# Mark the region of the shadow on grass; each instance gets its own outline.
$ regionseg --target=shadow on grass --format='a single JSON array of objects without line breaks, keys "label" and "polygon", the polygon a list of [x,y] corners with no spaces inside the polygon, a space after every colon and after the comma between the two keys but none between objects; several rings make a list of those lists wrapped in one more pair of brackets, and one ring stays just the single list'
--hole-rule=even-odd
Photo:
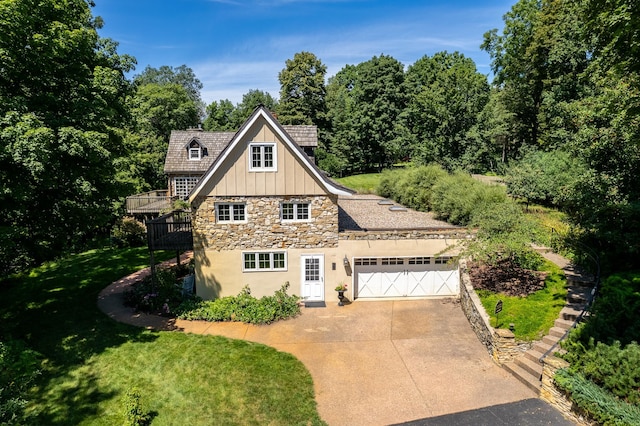
[{"label": "shadow on grass", "polygon": [[144,248],[122,250],[110,249],[93,250],[41,266],[28,273],[0,281],[0,337],[22,340],[31,348],[39,352],[43,358],[42,374],[30,399],[34,406],[49,408],[44,412],[36,413],[38,424],[75,424],[87,415],[94,414],[99,401],[115,397],[113,393],[98,390],[95,378],[90,373],[77,377],[71,377],[73,371],[86,364],[91,356],[130,341],[148,342],[156,339],[157,335],[138,328],[117,323],[99,311],[96,302],[99,292],[110,283],[146,266],[148,262],[148,251]]}]

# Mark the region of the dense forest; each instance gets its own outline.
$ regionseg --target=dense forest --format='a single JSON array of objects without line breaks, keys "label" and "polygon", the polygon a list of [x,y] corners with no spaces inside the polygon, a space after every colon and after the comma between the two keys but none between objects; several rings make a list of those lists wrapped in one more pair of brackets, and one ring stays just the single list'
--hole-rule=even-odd
[{"label": "dense forest", "polygon": [[188,65],[144,69],[130,79],[126,77],[135,69],[136,59],[117,52],[118,42],[98,36],[103,21],[92,15],[90,0],[51,0],[35,2],[30,0],[0,2],[0,215],[0,270],[4,275],[81,248],[107,233],[114,222],[122,214],[124,196],[167,186],[162,170],[170,130],[202,125],[207,130],[235,130],[259,103],[271,108],[283,124],[316,124],[321,139],[317,157],[319,166],[335,177],[381,170],[403,161],[418,164],[438,163],[447,170],[505,175],[511,194],[530,202],[556,207],[568,214],[577,238],[603,255],[612,271],[634,268],[640,247],[640,141],[639,136],[640,6],[629,0],[519,0],[504,16],[504,28],[486,31],[482,47],[492,60],[493,82],[477,71],[474,61],[455,51],[426,55],[406,67],[392,56],[380,55],[360,64],[346,65],[334,76],[326,76],[326,66],[312,52],[299,52],[286,61],[278,77],[281,88],[278,99],[258,89],[249,91],[237,105],[226,99],[205,105],[200,97],[201,83]]}]

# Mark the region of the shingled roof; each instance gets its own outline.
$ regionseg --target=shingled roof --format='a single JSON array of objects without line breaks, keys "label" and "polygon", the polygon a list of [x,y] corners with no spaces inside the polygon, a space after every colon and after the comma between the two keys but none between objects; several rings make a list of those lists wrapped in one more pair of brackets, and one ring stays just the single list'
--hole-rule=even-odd
[{"label": "shingled roof", "polygon": [[[175,130],[171,132],[170,139],[165,161],[164,174],[191,173],[204,173],[210,166],[232,139],[236,132],[214,132],[204,131],[200,129],[191,129],[187,130]],[[313,125],[287,125],[282,127],[300,147],[317,147],[318,143],[317,131],[317,127]],[[207,150],[207,155],[203,156],[200,161],[193,161],[188,159],[188,151],[185,146],[195,139]]]}]

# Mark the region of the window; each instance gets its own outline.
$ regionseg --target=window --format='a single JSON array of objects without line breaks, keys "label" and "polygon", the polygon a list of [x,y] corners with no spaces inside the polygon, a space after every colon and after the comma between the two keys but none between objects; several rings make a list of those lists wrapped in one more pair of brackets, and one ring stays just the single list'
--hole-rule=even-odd
[{"label": "window", "polygon": [[190,148],[189,151],[189,160],[200,160],[201,156],[201,151],[199,147],[197,148]]},{"label": "window", "polygon": [[194,139],[187,145],[188,157],[189,160],[200,160],[203,156],[207,155],[207,150],[200,143],[197,139]]},{"label": "window", "polygon": [[279,271],[286,270],[286,252],[247,252],[243,254],[243,271]]},{"label": "window", "polygon": [[217,222],[223,223],[226,222],[246,222],[245,204],[231,203],[221,203],[216,205],[216,216]]},{"label": "window", "polygon": [[193,188],[194,188],[198,181],[198,177],[174,177],[174,195],[179,197],[182,199],[186,199]]},{"label": "window", "polygon": [[250,149],[250,171],[276,171],[276,147],[275,143],[264,143],[260,144],[256,143],[252,143],[249,145]]},{"label": "window", "polygon": [[408,264],[413,265],[419,265],[426,264],[430,264],[430,257],[413,257],[408,259]]},{"label": "window", "polygon": [[375,258],[358,258],[354,260],[355,265],[358,266],[366,266],[377,265],[379,259]]},{"label": "window", "polygon": [[310,216],[309,213],[310,207],[310,203],[281,203],[281,220],[286,221],[300,221],[309,220]]},{"label": "window", "polygon": [[452,258],[448,256],[441,256],[443,257],[439,257],[435,258],[435,264],[447,264]]},{"label": "window", "polygon": [[397,258],[391,257],[389,258],[382,258],[381,263],[383,265],[403,265],[404,263],[404,259],[402,258]]}]

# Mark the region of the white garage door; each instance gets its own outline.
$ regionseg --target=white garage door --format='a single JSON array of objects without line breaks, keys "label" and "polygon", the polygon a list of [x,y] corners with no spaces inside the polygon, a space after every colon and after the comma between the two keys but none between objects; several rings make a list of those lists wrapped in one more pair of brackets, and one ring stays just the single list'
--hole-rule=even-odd
[{"label": "white garage door", "polygon": [[459,273],[456,265],[449,262],[450,257],[393,257],[371,258],[354,258],[355,292],[355,298],[408,297],[447,296],[457,296],[459,292]]}]

